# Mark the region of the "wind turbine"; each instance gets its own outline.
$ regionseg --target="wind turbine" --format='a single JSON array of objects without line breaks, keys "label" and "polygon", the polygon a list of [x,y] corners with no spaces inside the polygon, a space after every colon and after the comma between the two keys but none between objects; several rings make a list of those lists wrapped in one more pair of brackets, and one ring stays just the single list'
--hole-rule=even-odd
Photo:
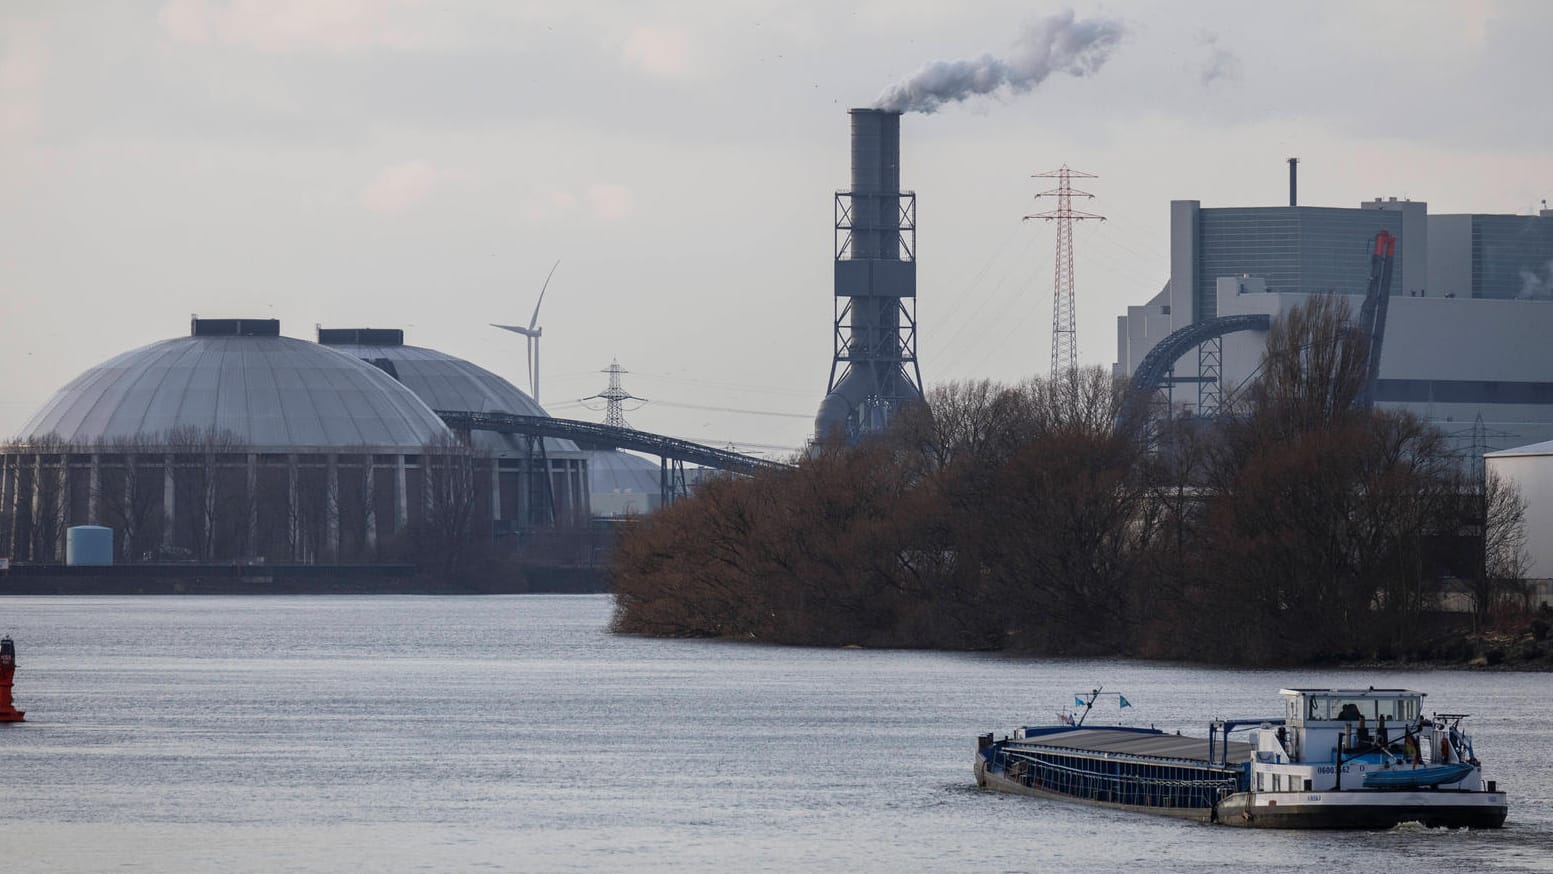
[{"label": "wind turbine", "polygon": [[531,396],[535,403],[539,403],[539,341],[542,334],[542,327],[537,326],[537,321],[544,294],[550,280],[559,264],[558,259],[548,273],[543,285],[530,322],[527,327],[491,323],[491,326],[496,327],[523,335],[527,340],[527,360],[530,379]]}]

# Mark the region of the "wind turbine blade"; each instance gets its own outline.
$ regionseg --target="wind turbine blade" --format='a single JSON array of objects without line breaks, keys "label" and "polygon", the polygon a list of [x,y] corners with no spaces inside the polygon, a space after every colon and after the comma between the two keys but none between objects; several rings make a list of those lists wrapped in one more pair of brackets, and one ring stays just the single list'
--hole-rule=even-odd
[{"label": "wind turbine blade", "polygon": [[535,329],[540,308],[548,284],[559,264],[559,258],[552,267],[547,276],[542,287],[531,321],[528,327],[531,331]]},{"label": "wind turbine blade", "polygon": [[527,341],[527,347],[526,354],[531,397],[537,393],[536,382],[537,356],[535,347],[536,343],[536,338],[532,335],[526,335]]},{"label": "wind turbine blade", "polygon": [[502,325],[493,323],[489,323],[491,326],[528,336],[534,336],[530,329],[520,326]]}]

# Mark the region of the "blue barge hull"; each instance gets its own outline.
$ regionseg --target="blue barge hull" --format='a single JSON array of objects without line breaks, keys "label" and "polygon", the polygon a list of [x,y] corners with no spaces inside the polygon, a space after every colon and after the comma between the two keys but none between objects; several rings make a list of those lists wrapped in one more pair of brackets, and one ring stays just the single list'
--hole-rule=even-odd
[{"label": "blue barge hull", "polygon": [[1110,727],[1079,728],[1061,727],[1025,730],[1022,737],[995,741],[984,735],[977,757],[976,772],[979,786],[1020,794],[1062,798],[1211,821],[1218,800],[1239,789],[1251,750],[1248,744],[1231,743],[1227,753],[1228,765],[1209,764],[1208,740],[1169,734],[1153,729]]}]

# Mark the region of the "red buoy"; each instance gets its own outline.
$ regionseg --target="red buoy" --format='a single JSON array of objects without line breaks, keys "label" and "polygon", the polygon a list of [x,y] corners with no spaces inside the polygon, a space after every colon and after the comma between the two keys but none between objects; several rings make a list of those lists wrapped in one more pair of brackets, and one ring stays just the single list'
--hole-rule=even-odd
[{"label": "red buoy", "polygon": [[23,722],[24,712],[15,709],[12,697],[12,687],[15,668],[15,647],[11,637],[0,638],[0,722]]}]

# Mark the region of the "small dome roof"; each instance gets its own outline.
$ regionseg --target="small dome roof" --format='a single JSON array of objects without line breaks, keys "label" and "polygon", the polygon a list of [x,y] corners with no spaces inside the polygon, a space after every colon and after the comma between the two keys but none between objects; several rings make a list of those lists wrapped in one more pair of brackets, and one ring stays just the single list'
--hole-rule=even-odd
[{"label": "small dome roof", "polygon": [[597,450],[588,453],[588,470],[591,494],[627,493],[658,494],[661,489],[661,463],[620,450]]},{"label": "small dome roof", "polygon": [[[529,416],[550,416],[537,402],[504,378],[468,361],[437,350],[402,344],[402,332],[395,329],[320,329],[320,339],[327,347],[372,363],[389,373],[418,396],[433,410],[506,413]],[[477,448],[502,454],[523,453],[526,449],[522,436],[475,431],[471,437]],[[545,438],[545,452],[579,452],[578,447],[570,440]],[[339,338],[377,340],[381,342],[344,342]]]},{"label": "small dome roof", "polygon": [[19,436],[23,442],[55,435],[70,443],[93,443],[119,438],[163,439],[173,428],[219,429],[233,433],[250,450],[259,452],[361,450],[417,452],[427,443],[451,434],[438,417],[411,391],[380,370],[352,357],[308,341],[278,336],[278,322],[265,323],[262,333],[223,332],[226,321],[196,320],[194,335],[158,342],[119,355],[86,371],[61,389],[26,423]]}]

